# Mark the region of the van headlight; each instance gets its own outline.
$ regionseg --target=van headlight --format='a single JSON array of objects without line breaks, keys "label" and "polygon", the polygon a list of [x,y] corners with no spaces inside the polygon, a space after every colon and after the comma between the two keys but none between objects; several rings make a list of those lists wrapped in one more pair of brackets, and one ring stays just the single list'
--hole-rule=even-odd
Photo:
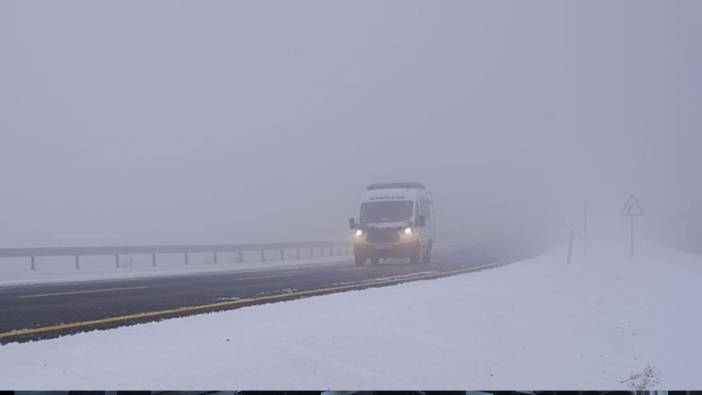
[{"label": "van headlight", "polygon": [[414,234],[414,232],[412,228],[411,227],[407,227],[403,229],[402,233],[407,236],[410,236]]},{"label": "van headlight", "polygon": [[363,236],[364,233],[363,230],[359,229],[358,228],[355,232],[355,236],[359,238]]}]

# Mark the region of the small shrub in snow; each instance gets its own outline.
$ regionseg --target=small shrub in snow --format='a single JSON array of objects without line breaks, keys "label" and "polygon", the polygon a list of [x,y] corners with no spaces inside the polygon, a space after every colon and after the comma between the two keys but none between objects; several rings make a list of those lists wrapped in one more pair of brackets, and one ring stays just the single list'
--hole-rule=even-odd
[{"label": "small shrub in snow", "polygon": [[645,390],[651,388],[659,383],[658,377],[658,373],[653,365],[648,364],[644,369],[642,373],[631,374],[627,379],[622,381],[621,383],[628,383],[633,389],[638,390]]}]

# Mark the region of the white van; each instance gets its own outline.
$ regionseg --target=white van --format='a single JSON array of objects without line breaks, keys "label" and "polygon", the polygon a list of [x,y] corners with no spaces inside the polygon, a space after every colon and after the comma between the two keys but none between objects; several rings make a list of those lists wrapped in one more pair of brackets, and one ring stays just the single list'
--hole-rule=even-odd
[{"label": "white van", "polygon": [[354,231],[353,238],[355,261],[356,265],[361,266],[369,259],[373,265],[379,264],[380,258],[409,258],[411,263],[430,263],[434,236],[434,224],[433,205],[431,193],[423,184],[415,182],[406,182],[402,183],[386,183],[370,184],[363,193],[360,208],[359,218],[349,218],[349,226]]}]

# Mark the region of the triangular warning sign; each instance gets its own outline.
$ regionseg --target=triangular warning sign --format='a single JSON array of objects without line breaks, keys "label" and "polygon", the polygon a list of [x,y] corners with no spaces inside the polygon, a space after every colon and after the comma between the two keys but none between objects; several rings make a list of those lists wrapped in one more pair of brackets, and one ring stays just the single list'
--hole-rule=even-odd
[{"label": "triangular warning sign", "polygon": [[643,216],[644,213],[638,201],[632,193],[628,198],[624,206],[621,211],[620,216]]}]

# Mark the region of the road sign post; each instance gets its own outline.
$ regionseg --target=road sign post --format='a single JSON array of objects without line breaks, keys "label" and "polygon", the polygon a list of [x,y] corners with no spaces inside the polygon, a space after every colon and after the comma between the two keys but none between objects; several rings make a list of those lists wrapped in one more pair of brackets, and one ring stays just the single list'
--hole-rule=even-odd
[{"label": "road sign post", "polygon": [[587,200],[585,200],[584,205],[584,213],[583,234],[583,256],[586,257],[587,255],[587,248],[588,226],[588,204]]},{"label": "road sign post", "polygon": [[630,219],[630,255],[632,258],[635,256],[634,239],[634,217],[640,216],[644,216],[644,213],[638,201],[632,193],[628,198],[625,204],[620,213],[620,216],[628,216]]}]

